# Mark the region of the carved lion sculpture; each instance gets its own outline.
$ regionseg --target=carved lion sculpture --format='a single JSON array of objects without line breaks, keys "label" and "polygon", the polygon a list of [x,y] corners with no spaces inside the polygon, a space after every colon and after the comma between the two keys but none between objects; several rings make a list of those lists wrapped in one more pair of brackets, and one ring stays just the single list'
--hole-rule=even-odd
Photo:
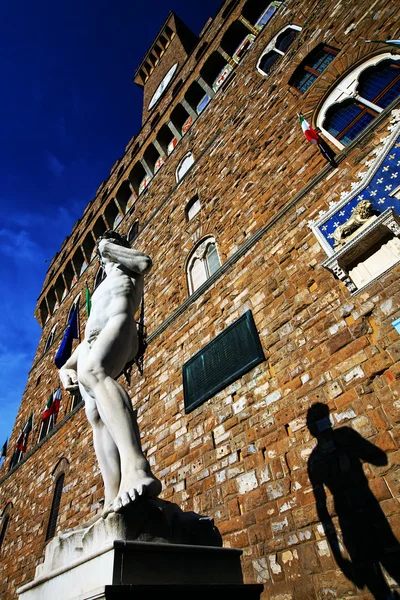
[{"label": "carved lion sculpture", "polygon": [[339,246],[345,244],[345,239],[365,223],[373,214],[373,210],[372,203],[368,200],[363,200],[358,203],[349,219],[341,225],[336,228],[333,233],[334,245]]}]

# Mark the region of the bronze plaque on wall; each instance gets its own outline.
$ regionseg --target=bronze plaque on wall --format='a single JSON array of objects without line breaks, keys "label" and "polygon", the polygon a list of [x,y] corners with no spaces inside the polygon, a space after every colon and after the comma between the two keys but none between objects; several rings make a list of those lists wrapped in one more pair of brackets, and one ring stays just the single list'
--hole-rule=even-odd
[{"label": "bronze plaque on wall", "polygon": [[182,367],[183,379],[185,412],[188,413],[231,383],[265,359],[263,351],[251,311],[249,310],[244,314],[186,362]]}]

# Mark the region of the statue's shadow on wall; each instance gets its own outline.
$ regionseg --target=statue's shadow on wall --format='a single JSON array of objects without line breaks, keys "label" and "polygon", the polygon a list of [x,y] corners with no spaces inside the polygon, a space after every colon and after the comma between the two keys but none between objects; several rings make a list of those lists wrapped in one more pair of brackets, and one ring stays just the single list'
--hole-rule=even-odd
[{"label": "statue's shadow on wall", "polygon": [[[310,407],[307,416],[307,425],[311,433],[318,441],[308,461],[308,472],[316,500],[317,511],[333,555],[345,576],[361,589],[367,588],[376,600],[380,600],[400,598],[397,592],[392,593],[384,575],[382,566],[395,582],[400,586],[400,545],[395,537],[379,503],[370,489],[362,464],[367,463],[377,466],[384,466],[388,462],[386,453],[360,435],[350,427],[332,428],[329,418],[329,408],[320,402]],[[328,510],[326,488],[331,492],[345,552],[339,543],[339,536]]]}]

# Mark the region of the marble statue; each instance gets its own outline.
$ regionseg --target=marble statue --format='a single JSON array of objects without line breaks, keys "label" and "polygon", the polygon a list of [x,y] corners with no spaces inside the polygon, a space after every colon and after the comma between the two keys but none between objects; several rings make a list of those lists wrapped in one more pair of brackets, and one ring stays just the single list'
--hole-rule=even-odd
[{"label": "marble statue", "polygon": [[372,203],[368,200],[363,200],[358,203],[349,219],[335,229],[333,233],[334,245],[339,246],[343,245],[348,237],[369,220],[373,215],[373,208]]},{"label": "marble statue", "polygon": [[127,392],[116,380],[127,364],[134,359],[138,351],[138,336],[134,315],[139,306],[142,295],[144,275],[150,271],[152,262],[149,256],[130,247],[126,238],[109,229],[97,242],[98,253],[106,276],[93,293],[91,311],[85,329],[84,339],[59,371],[61,381],[67,391],[74,394],[79,389],[84,400],[87,417],[92,427],[95,450],[104,484],[105,495],[103,517],[112,512],[119,512],[142,496],[157,497],[161,490],[161,483],[151,472],[149,464],[142,451],[136,415]]}]

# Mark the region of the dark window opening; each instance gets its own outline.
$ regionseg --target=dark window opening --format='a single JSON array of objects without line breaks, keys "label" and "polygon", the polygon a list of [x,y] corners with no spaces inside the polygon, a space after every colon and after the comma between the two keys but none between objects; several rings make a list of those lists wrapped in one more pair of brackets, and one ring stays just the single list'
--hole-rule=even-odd
[{"label": "dark window opening", "polygon": [[8,524],[10,519],[9,515],[6,515],[3,519],[3,521],[0,534],[0,549],[1,549],[5,536]]},{"label": "dark window opening", "polygon": [[191,84],[185,95],[186,100],[193,110],[195,110],[197,114],[200,114],[210,100],[210,97],[206,94],[204,90],[197,81],[196,81]]},{"label": "dark window opening", "polygon": [[82,245],[86,259],[90,262],[94,257],[95,255],[95,243],[92,235],[89,233],[85,238]]},{"label": "dark window opening", "polygon": [[131,243],[133,243],[136,239],[139,233],[139,222],[140,221],[136,220],[129,231],[128,236],[128,241]]},{"label": "dark window opening", "polygon": [[117,192],[116,197],[117,200],[119,205],[125,214],[127,212],[127,208],[128,202],[132,194],[128,181],[124,181],[121,185]]},{"label": "dark window opening", "polygon": [[[190,126],[193,120],[181,104],[178,104],[172,112],[170,119],[173,124],[179,132],[183,135],[187,130]],[[189,119],[192,121],[189,123]]]},{"label": "dark window opening", "polygon": [[106,230],[106,226],[102,217],[100,216],[97,220],[93,227],[93,231],[95,235],[96,240],[101,236],[103,235]]},{"label": "dark window opening", "polygon": [[160,156],[158,151],[153,144],[149,144],[144,154],[144,158],[151,172],[154,173],[161,167],[160,161]]},{"label": "dark window opening", "polygon": [[157,138],[157,140],[164,152],[168,155],[170,155],[172,151],[178,143],[177,139],[167,125],[160,128]]},{"label": "dark window opening", "polygon": [[221,15],[222,19],[226,19],[230,14],[232,12],[238,1],[239,0],[232,0],[225,9]]},{"label": "dark window opening", "polygon": [[56,482],[52,503],[48,525],[46,535],[46,541],[53,538],[56,530],[59,511],[65,476],[63,472],[58,478]]},{"label": "dark window opening", "polygon": [[215,50],[209,57],[203,66],[201,70],[201,76],[206,82],[211,88],[217,83],[217,79],[222,76],[222,72],[226,67],[230,66],[219,52]]},{"label": "dark window opening", "polygon": [[292,28],[293,27],[289,27],[283,31],[277,38],[275,44],[275,48],[281,52],[286,53],[291,44],[292,44],[298,35],[299,31]]},{"label": "dark window opening", "polygon": [[[234,21],[227,30],[224,35],[221,41],[221,47],[229,56],[233,57],[239,49],[241,45],[251,33],[247,27],[243,23],[239,21]],[[250,37],[254,39],[254,35]]]},{"label": "dark window opening", "polygon": [[144,168],[140,162],[138,162],[133,167],[129,176],[129,179],[133,187],[136,194],[140,194],[139,189],[142,191],[140,188],[142,182],[146,176],[146,172]]},{"label": "dark window opening", "polygon": [[328,66],[334,59],[338,52],[338,50],[324,46],[320,46],[310,53],[306,58],[299,66],[294,73],[289,81],[289,85],[293,86],[302,93],[306,92],[318,77]]},{"label": "dark window opening", "polygon": [[242,15],[247,21],[258,29],[261,30],[264,26],[272,17],[281,3],[276,1],[270,2],[260,2],[260,0],[248,0],[245,4],[242,10]]},{"label": "dark window opening", "polygon": [[280,57],[280,55],[274,51],[272,50],[263,55],[262,57],[259,64],[259,69],[265,73],[265,74],[269,75],[273,66],[277,61]]}]

